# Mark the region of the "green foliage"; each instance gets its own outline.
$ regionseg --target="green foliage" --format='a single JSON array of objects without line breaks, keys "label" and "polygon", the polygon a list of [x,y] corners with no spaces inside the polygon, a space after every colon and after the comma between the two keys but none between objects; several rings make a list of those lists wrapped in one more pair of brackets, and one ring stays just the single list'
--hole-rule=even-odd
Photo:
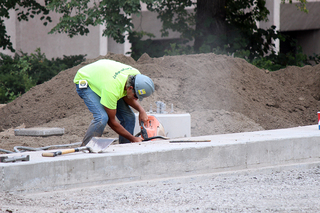
[{"label": "green foliage", "polygon": [[170,45],[170,49],[168,49],[164,50],[165,54],[168,55],[179,55],[190,54],[194,53],[194,51],[192,47],[186,45],[174,43],[171,43]]},{"label": "green foliage", "polygon": [[309,56],[309,61],[310,63],[319,64],[320,62],[320,55],[314,53],[312,56]]},{"label": "green foliage", "polygon": [[[250,63],[262,69],[265,69],[271,71],[275,71],[284,68],[288,66],[297,66],[301,67],[305,65],[318,64],[320,63],[320,56],[316,54],[308,57],[302,51],[302,47],[298,46],[296,42],[292,42],[292,49],[297,49],[297,52],[279,53],[277,54],[273,53],[266,56],[260,56],[253,59],[249,59],[250,51],[248,50],[240,49],[232,53],[228,52],[228,47],[226,46],[222,48],[219,47],[211,49],[210,45],[204,45],[200,48],[200,52],[205,53],[213,52],[213,53],[221,55],[228,55],[233,57],[244,58]],[[174,55],[193,54],[195,53],[194,49],[190,46],[181,43],[175,42],[177,43],[171,43],[166,48],[163,53],[166,55]],[[142,53],[147,52],[151,56],[144,48],[147,41],[141,41],[139,48],[141,54],[137,55],[136,61],[140,57]],[[156,57],[155,55],[151,57]]]},{"label": "green foliage", "polygon": [[10,74],[13,75],[20,76],[23,78],[20,78],[24,85],[25,92],[26,91],[27,91],[35,85],[35,81],[29,76],[29,72],[33,69],[28,61],[28,57],[26,56],[24,56],[19,59],[18,63],[13,66],[18,69],[16,70],[11,70]]},{"label": "green foliage", "polygon": [[[133,59],[138,60],[143,53],[147,53],[150,57],[161,57],[166,54],[170,54],[171,48],[170,50],[171,46],[172,43],[179,46],[179,47],[184,48],[185,45],[181,45],[185,42],[183,40],[177,39],[155,40],[151,40],[151,38],[155,36],[142,31],[140,32],[133,32],[129,34],[128,38],[132,45],[130,54]],[[144,40],[142,40],[143,35],[144,36],[150,37],[148,39]],[[188,50],[186,49],[191,47],[186,47],[184,51],[179,51],[183,54],[186,54],[182,52]]]},{"label": "green foliage", "polygon": [[289,52],[285,54],[284,53],[274,54],[269,55],[264,57],[258,57],[252,60],[249,60],[249,62],[256,66],[260,68],[266,69],[271,71],[275,71],[284,68],[288,66],[296,66],[301,67],[305,65],[309,65],[312,61],[308,60],[308,56],[302,52],[302,48],[298,45],[296,53]]},{"label": "green foliage", "polygon": [[163,37],[167,37],[169,33],[169,29],[170,30],[182,33],[181,38],[191,40],[195,37],[196,33],[194,27],[196,25],[195,18],[195,11],[189,13],[186,9],[187,7],[196,6],[195,2],[191,0],[182,0],[178,1],[166,0],[164,1],[155,1],[151,2],[147,5],[147,9],[153,12],[157,12],[159,18],[162,22],[162,27],[161,32]]},{"label": "green foliage", "polygon": [[[125,34],[132,31],[133,25],[131,19],[131,14],[138,14],[141,10],[140,0],[128,0],[124,1],[112,0],[108,0],[94,1],[91,7],[92,2],[89,0],[72,0],[68,1],[60,0],[51,0],[47,7],[51,10],[62,14],[58,24],[49,33],[59,32],[57,33],[67,33],[69,37],[73,37],[75,35],[87,35],[89,32],[89,26],[105,25],[105,29],[103,31],[103,36],[107,36],[111,37],[116,41],[120,43],[124,43]],[[148,0],[144,0],[143,2],[149,2]]]},{"label": "green foliage", "polygon": [[84,59],[85,55],[65,56],[64,55],[62,59],[58,58],[50,60],[47,59],[44,53],[41,53],[41,49],[37,49],[34,53],[28,54],[21,52],[20,54],[16,53],[13,57],[0,53],[0,103],[6,103],[11,101],[20,96],[26,92],[31,88],[36,85],[44,82],[49,80],[56,75],[61,71],[71,67],[75,66],[85,60]]},{"label": "green foliage", "polygon": [[85,60],[84,59],[85,55],[66,56],[64,55],[62,59],[60,58],[53,59],[49,60],[46,58],[45,54],[41,52],[40,48],[36,49],[35,53],[31,53],[30,55],[21,52],[21,56],[26,58],[32,68],[32,69],[29,70],[28,74],[35,80],[36,84],[40,84],[50,79],[56,75],[62,70],[75,66]]},{"label": "green foliage", "polygon": [[[147,34],[146,32],[142,31],[139,32],[133,32],[129,33],[128,39],[132,45],[131,50],[131,52],[127,53],[132,55],[130,56],[136,60],[138,60],[143,53],[157,52],[161,52],[154,49],[156,48],[153,44],[152,46],[153,41],[151,39],[152,37],[156,37],[152,34]],[[145,36],[149,37],[149,38],[145,40],[141,40],[143,36]]]},{"label": "green foliage", "polygon": [[1,60],[0,63],[0,102],[3,103],[9,102],[13,100],[17,97],[29,90],[35,83],[31,77],[29,76],[28,72],[31,68],[28,62],[25,57],[16,57],[12,58],[9,56],[0,53]]},{"label": "green foliage", "polygon": [[262,69],[265,69],[271,71],[275,71],[285,67],[279,64],[274,63],[273,61],[265,57],[261,57],[253,59],[251,63],[256,66]]}]

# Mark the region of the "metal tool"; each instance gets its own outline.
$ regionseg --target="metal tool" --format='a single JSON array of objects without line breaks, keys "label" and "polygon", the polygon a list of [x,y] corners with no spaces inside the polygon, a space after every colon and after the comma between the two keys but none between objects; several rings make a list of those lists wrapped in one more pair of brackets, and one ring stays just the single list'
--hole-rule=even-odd
[{"label": "metal tool", "polygon": [[30,156],[28,155],[23,155],[21,156],[13,156],[15,157],[4,156],[0,157],[0,162],[5,163],[11,162],[22,161],[28,161],[30,160]]},{"label": "metal tool", "polygon": [[137,137],[141,135],[143,141],[148,141],[154,139],[162,139],[166,140],[170,138],[164,137],[165,132],[163,127],[160,123],[155,116],[149,115],[148,118],[148,120],[146,124],[145,125],[143,121],[140,122],[140,132],[135,135]]},{"label": "metal tool", "polygon": [[116,138],[109,138],[93,137],[88,143],[86,146],[82,147],[75,148],[71,149],[60,150],[55,152],[46,152],[42,153],[42,156],[45,157],[54,157],[60,155],[77,152],[84,151],[89,151],[89,153],[102,153],[106,151],[110,144],[116,140]]},{"label": "metal tool", "polygon": [[142,121],[141,120],[140,126],[141,132],[140,130],[141,136],[144,140],[147,140],[149,138],[148,135],[147,131],[144,126],[144,122]]}]

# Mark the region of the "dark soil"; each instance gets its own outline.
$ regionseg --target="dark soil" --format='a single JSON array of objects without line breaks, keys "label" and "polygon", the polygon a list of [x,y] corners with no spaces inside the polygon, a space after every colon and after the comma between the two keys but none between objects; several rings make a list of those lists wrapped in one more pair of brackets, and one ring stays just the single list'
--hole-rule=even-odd
[{"label": "dark soil", "polygon": [[[169,113],[173,104],[174,113],[191,113],[192,136],[208,135],[260,130],[267,130],[317,124],[317,112],[320,107],[320,66],[291,67],[273,72],[262,70],[248,63],[242,59],[212,54],[185,55],[179,56],[167,56],[159,58],[150,58],[146,53],[137,61],[123,55],[109,54],[95,59],[91,59],[75,67],[61,72],[49,81],[34,87],[29,91],[12,102],[0,108],[0,149],[13,150],[14,146],[22,145],[33,147],[39,147],[51,145],[72,143],[81,141],[92,117],[82,100],[78,97],[73,82],[73,78],[79,68],[101,58],[107,58],[131,65],[153,79],[156,87],[155,93],[141,102],[147,112],[151,105],[156,109],[155,101],[163,101],[166,105]],[[58,127],[65,128],[64,136],[40,137],[32,137],[14,136],[13,129],[23,127]],[[103,137],[113,137],[117,136],[110,128],[106,127]]]}]

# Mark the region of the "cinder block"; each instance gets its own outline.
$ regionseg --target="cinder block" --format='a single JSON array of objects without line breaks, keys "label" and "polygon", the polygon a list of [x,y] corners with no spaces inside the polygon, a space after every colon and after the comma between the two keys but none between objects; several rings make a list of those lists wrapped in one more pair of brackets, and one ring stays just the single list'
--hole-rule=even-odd
[{"label": "cinder block", "polygon": [[[181,114],[160,114],[154,113],[156,114],[149,114],[147,115],[152,115],[156,117],[161,124],[163,125],[166,135],[166,137],[173,138],[191,137],[191,117],[189,113]],[[140,132],[139,118],[138,115],[140,114],[135,114],[136,116],[136,122],[134,131],[134,135]]]},{"label": "cinder block", "polygon": [[32,127],[34,128],[30,128],[16,129],[14,130],[15,136],[46,136],[59,135],[63,135],[64,133],[64,128],[57,128],[39,127]]}]

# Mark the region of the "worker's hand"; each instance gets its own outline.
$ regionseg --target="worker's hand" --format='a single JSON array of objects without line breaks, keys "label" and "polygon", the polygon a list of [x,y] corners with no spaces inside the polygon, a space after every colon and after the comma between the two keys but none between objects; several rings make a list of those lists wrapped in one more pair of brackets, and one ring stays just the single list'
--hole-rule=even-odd
[{"label": "worker's hand", "polygon": [[142,142],[142,138],[138,137],[134,137],[134,141],[131,142]]},{"label": "worker's hand", "polygon": [[139,113],[139,119],[140,123],[139,121],[140,124],[142,120],[145,124],[148,120],[148,115],[147,114],[144,110],[140,112]]}]

